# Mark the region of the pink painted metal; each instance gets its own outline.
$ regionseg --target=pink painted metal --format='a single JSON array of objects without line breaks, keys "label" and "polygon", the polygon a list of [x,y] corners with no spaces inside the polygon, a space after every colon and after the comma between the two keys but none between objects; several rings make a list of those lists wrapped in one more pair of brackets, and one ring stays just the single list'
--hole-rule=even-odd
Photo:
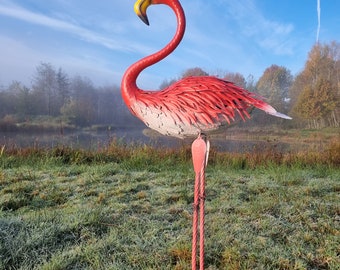
[{"label": "pink painted metal", "polygon": [[184,34],[185,26],[185,18],[183,10],[178,0],[157,0],[157,4],[165,4],[170,6],[176,14],[178,26],[174,38],[161,50],[151,55],[144,58],[130,66],[125,73],[122,80],[121,89],[123,99],[133,114],[143,121],[147,126],[165,135],[173,136],[182,138],[196,136],[201,132],[208,133],[234,121],[236,113],[244,120],[249,117],[248,111],[251,107],[255,107],[275,116],[289,119],[291,118],[276,111],[273,107],[263,101],[261,97],[242,88],[237,86],[231,82],[227,81],[211,76],[188,77],[176,82],[170,86],[160,91],[145,91],[138,88],[136,82],[137,78],[141,71],[147,67],[156,63],[171,53],[179,44]]},{"label": "pink painted metal", "polygon": [[[204,268],[204,176],[209,150],[209,143],[201,138],[201,133],[208,133],[232,122],[238,114],[244,120],[250,117],[248,111],[251,107],[255,107],[275,116],[287,119],[292,118],[278,112],[271,106],[263,101],[261,97],[229,82],[212,76],[192,77],[185,78],[160,91],[146,91],[139,89],[136,82],[139,74],[146,68],[158,62],[166,57],[178,46],[185,32],[185,16],[179,0],[137,0],[135,7],[145,12],[148,6],[154,4],[164,4],[169,6],[175,13],[177,20],[177,29],[173,38],[163,49],[136,62],[127,69],[122,79],[121,88],[122,97],[131,112],[148,126],[162,134],[181,138],[200,135],[193,144],[193,161],[195,173],[195,180],[193,222],[193,240],[192,269],[196,269],[197,228],[198,224],[198,209],[200,209],[200,269]],[[145,14],[140,13],[139,15],[144,22],[148,24],[148,20]]]},{"label": "pink painted metal", "polygon": [[[208,155],[209,151],[209,141],[204,140],[200,134],[199,136],[192,144],[192,154],[193,164],[195,175],[194,193],[193,214],[192,244],[192,269],[196,269],[197,265],[197,239],[199,235],[199,262],[200,270],[204,270],[204,227],[205,217],[204,213],[205,193],[205,168],[207,164]],[[198,215],[199,217],[199,223],[198,220]],[[199,234],[198,231],[198,226],[199,228]]]}]

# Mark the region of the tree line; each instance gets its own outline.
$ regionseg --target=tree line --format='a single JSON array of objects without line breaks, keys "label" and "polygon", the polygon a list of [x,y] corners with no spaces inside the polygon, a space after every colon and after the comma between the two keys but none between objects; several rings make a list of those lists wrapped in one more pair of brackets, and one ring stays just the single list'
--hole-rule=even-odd
[{"label": "tree line", "polygon": [[36,69],[33,78],[31,87],[28,87],[17,81],[12,82],[7,88],[0,91],[0,118],[4,121],[9,118],[19,122],[26,121],[38,116],[49,116],[53,118],[58,118],[72,125],[80,127],[90,126],[95,124],[102,125],[109,125],[126,126],[128,122],[132,124],[136,123],[123,103],[118,86],[95,87],[90,79],[86,77],[76,76],[72,78],[60,68],[56,69],[51,63],[40,63]]},{"label": "tree line", "polygon": [[[311,128],[340,127],[340,43],[334,41],[328,44],[315,44],[310,51],[303,70],[294,77],[289,69],[282,66],[272,65],[266,69],[257,82],[250,74],[246,79],[242,74],[230,72],[222,74],[209,74],[198,67],[188,69],[182,73],[179,78],[165,81],[159,86],[162,89],[178,79],[185,77],[190,76],[214,75],[230,81],[262,96],[279,111],[291,115],[294,119],[293,123],[297,126]],[[15,117],[19,121],[24,121],[28,119],[43,115],[62,119],[73,125],[83,127],[96,124],[103,125],[123,126],[139,124],[139,121],[134,118],[123,103],[118,86],[95,87],[90,79],[79,76],[71,77],[60,68],[56,69],[51,63],[41,63],[36,69],[31,86],[28,87],[17,81],[12,82],[9,86],[0,90],[0,121]],[[253,124],[260,125],[269,120],[266,115],[255,113]],[[269,119],[273,123],[278,123],[276,119]]]}]

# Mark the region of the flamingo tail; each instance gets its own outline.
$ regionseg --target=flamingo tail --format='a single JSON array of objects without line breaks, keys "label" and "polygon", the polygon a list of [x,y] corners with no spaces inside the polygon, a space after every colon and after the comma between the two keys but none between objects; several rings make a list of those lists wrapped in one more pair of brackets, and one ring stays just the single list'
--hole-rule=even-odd
[{"label": "flamingo tail", "polygon": [[261,106],[255,106],[269,114],[274,116],[277,117],[290,120],[292,119],[291,117],[279,112],[270,105],[266,103],[262,103],[264,104],[261,104]]}]

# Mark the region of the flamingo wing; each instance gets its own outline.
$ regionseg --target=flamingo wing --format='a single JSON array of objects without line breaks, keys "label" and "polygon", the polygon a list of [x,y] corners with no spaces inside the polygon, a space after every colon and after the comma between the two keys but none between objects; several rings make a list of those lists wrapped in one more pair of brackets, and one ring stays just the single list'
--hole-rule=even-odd
[{"label": "flamingo wing", "polygon": [[200,77],[187,77],[175,83],[161,91],[140,91],[136,93],[136,102],[132,109],[141,120],[148,126],[165,135],[169,135],[179,137],[195,136],[200,132],[207,132],[215,130],[226,123],[230,124],[235,118],[235,111],[244,120],[250,117],[247,110],[253,106],[272,114],[277,113],[276,110],[266,103],[257,95],[237,86],[231,82],[220,79],[210,76],[204,76]]}]

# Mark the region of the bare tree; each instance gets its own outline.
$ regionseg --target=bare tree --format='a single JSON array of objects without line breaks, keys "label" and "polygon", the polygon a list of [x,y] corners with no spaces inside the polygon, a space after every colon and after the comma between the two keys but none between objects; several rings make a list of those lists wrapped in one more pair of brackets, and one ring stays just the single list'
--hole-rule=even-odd
[{"label": "bare tree", "polygon": [[243,75],[239,73],[235,72],[237,73],[227,72],[223,78],[225,80],[230,81],[243,88],[246,88],[246,81]]},{"label": "bare tree", "polygon": [[53,66],[49,63],[41,63],[36,69],[36,73],[33,80],[33,84],[32,88],[38,114],[41,114],[53,116],[57,115],[59,112],[57,108],[56,99],[57,93],[56,72]]},{"label": "bare tree", "polygon": [[56,90],[57,94],[56,98],[57,108],[59,112],[63,105],[68,103],[69,102],[71,97],[70,88],[70,80],[67,74],[60,68],[59,68],[57,73],[56,74]]}]

